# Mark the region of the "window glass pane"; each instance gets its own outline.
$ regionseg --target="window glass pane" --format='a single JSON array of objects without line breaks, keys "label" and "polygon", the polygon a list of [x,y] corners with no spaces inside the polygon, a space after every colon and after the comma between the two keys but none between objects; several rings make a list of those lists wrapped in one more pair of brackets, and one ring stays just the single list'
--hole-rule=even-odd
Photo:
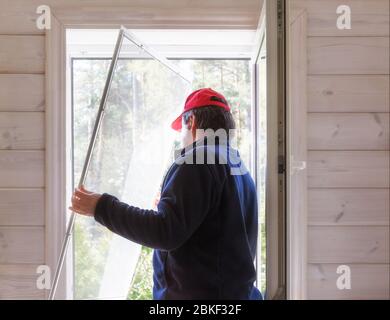
[{"label": "window glass pane", "polygon": [[[73,86],[73,149],[74,181],[78,181],[80,177],[89,141],[90,140],[97,111],[107,74],[110,60],[103,60],[76,59],[72,61]],[[107,244],[105,240],[103,231],[99,229],[92,219],[86,218],[82,216],[77,216],[75,223],[73,236],[74,254],[74,299],[94,298],[98,295],[100,284],[99,280],[103,271],[103,262],[104,256],[100,253],[107,251]]]}]

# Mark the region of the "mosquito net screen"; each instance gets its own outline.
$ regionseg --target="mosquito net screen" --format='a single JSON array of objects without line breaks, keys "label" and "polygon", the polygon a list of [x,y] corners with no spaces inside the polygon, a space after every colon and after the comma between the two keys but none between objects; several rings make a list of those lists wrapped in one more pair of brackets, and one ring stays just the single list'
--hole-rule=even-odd
[{"label": "mosquito net screen", "polygon": [[[173,153],[175,146],[175,134],[170,128],[170,123],[179,112],[190,89],[190,82],[165,60],[159,59],[130,35],[124,35],[118,55],[118,60],[111,79],[107,75],[111,59],[74,59],[73,64],[73,124],[74,178],[76,182],[80,177],[105,81],[111,81],[105,107],[105,111],[92,153],[90,165],[86,176],[85,185],[87,189],[100,193],[109,193],[132,205],[152,209],[156,206],[163,176],[173,159]],[[74,258],[74,294],[76,299],[100,299],[151,298],[151,251],[116,235],[100,225],[92,219],[78,216],[75,225],[73,246]]]}]

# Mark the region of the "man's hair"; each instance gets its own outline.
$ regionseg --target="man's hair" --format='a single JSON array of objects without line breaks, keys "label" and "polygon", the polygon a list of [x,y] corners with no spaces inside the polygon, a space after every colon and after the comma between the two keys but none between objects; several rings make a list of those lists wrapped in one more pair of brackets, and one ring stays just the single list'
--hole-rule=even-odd
[{"label": "man's hair", "polygon": [[183,114],[184,124],[188,124],[189,119],[191,115],[194,115],[196,128],[205,130],[210,129],[216,131],[220,129],[224,129],[229,135],[229,130],[235,129],[235,123],[231,112],[226,110],[221,107],[213,106],[204,106],[206,107],[197,108],[190,110]]}]

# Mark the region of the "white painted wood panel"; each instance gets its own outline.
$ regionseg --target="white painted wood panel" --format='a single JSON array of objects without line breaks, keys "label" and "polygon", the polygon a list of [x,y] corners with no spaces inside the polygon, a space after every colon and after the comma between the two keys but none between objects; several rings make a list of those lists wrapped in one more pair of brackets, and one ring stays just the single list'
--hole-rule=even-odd
[{"label": "white painted wood panel", "polygon": [[28,264],[44,264],[44,227],[4,227],[0,226],[0,264],[15,264],[19,263]]},{"label": "white painted wood panel", "polygon": [[29,36],[19,35],[0,35],[0,73],[44,73],[45,65],[45,37],[42,35]]},{"label": "white painted wood panel", "polygon": [[308,156],[308,184],[309,188],[353,187],[372,188],[389,188],[389,151],[309,151]]},{"label": "white painted wood panel", "polygon": [[19,188],[30,187],[44,187],[44,151],[8,151],[0,150],[0,187],[6,188],[21,187]]},{"label": "white painted wood panel", "polygon": [[0,189],[0,226],[44,226],[44,189]]},{"label": "white painted wood panel", "polygon": [[[308,36],[315,36],[389,36],[389,2],[386,0],[345,0],[341,2],[338,0],[327,0],[323,1],[317,0],[294,0],[294,6],[303,7],[308,11]],[[352,25],[350,30],[341,30],[337,28],[336,22],[339,15],[336,12],[337,7],[341,5],[347,5],[351,8],[352,16]]]},{"label": "white painted wood panel", "polygon": [[337,278],[341,275],[336,272],[339,264],[309,264],[308,269],[308,295],[309,299],[328,299],[332,300],[337,299],[353,299],[357,300],[366,299],[390,299],[389,287],[390,277],[389,264],[352,264],[348,265],[351,271],[351,290],[339,290],[336,285]]},{"label": "white painted wood panel", "polygon": [[342,264],[355,263],[389,263],[389,226],[309,226],[308,231],[308,263],[338,263]]},{"label": "white painted wood panel", "polygon": [[308,150],[389,150],[390,139],[389,126],[389,113],[308,113]]},{"label": "white painted wood panel", "polygon": [[44,112],[0,112],[0,149],[11,150],[40,150],[44,149]]},{"label": "white painted wood panel", "polygon": [[29,299],[39,300],[44,299],[44,290],[37,289],[36,282],[38,276],[39,276],[36,272],[38,265],[30,264],[8,264],[6,265],[0,265],[0,300],[9,299],[16,299],[31,300]]},{"label": "white painted wood panel", "polygon": [[384,37],[308,37],[308,71],[310,75],[317,74],[382,74],[386,75],[389,74],[389,37]]},{"label": "white painted wood panel", "polygon": [[306,229],[307,221],[307,169],[297,170],[296,167],[307,161],[307,126],[301,124],[307,122],[307,47],[306,43],[307,15],[305,10],[297,13],[293,12],[294,18],[290,26],[290,36],[288,41],[290,54],[289,56],[288,83],[288,99],[287,114],[288,140],[287,145],[288,163],[287,174],[290,178],[287,187],[287,240],[288,238],[286,268],[291,273],[287,284],[287,295],[288,299],[306,299],[306,270],[307,262],[306,258],[307,248],[306,249],[307,239]]},{"label": "white painted wood panel", "polygon": [[330,189],[308,189],[308,221],[309,225],[384,225],[389,225],[390,221],[390,208],[389,204],[390,194],[390,189],[343,189],[334,188]]},{"label": "white painted wood panel", "polygon": [[390,105],[389,92],[390,84],[388,75],[383,76],[371,75],[319,75],[308,77],[308,112],[390,112]]},{"label": "white painted wood panel", "polygon": [[43,111],[45,102],[44,95],[44,91],[45,79],[44,75],[36,74],[0,74],[0,111]]}]

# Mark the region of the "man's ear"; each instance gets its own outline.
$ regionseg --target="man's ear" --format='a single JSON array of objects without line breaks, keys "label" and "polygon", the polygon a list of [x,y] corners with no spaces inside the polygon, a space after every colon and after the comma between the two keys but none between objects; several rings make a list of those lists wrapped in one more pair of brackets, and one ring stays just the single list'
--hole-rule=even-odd
[{"label": "man's ear", "polygon": [[189,117],[186,124],[183,120],[183,127],[184,125],[187,130],[191,130],[192,122],[190,118]]},{"label": "man's ear", "polygon": [[191,118],[191,122],[188,123],[191,124],[190,128],[193,136],[195,139],[196,135],[196,132],[197,128],[196,123],[196,119],[194,115],[192,115]]},{"label": "man's ear", "polygon": [[194,122],[194,117],[195,116],[191,115],[188,117],[188,121],[186,125],[187,130],[191,131],[193,130]]}]

